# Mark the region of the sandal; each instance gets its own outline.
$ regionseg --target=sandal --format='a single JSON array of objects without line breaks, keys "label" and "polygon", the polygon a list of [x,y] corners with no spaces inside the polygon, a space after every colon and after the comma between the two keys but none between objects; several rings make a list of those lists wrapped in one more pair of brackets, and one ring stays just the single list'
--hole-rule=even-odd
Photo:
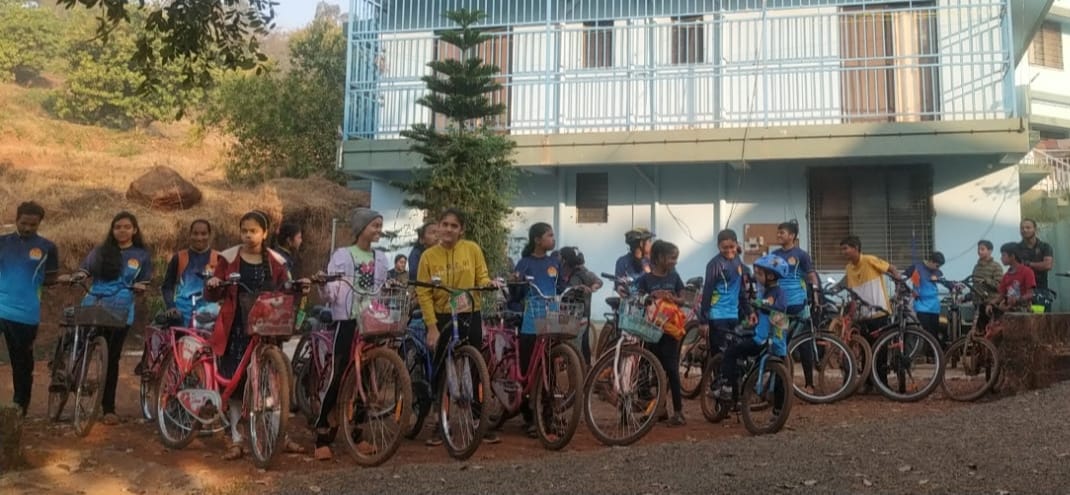
[{"label": "sandal", "polygon": [[230,443],[225,454],[223,456],[223,460],[227,460],[227,461],[239,459],[243,457],[245,453],[245,449],[241,443]]},{"label": "sandal", "polygon": [[286,453],[297,454],[302,454],[306,453],[306,449],[298,443],[287,437],[284,441],[284,450]]},{"label": "sandal", "polygon": [[327,461],[333,459],[333,454],[329,446],[325,445],[321,445],[316,448],[313,455],[314,455],[315,460],[322,461]]}]

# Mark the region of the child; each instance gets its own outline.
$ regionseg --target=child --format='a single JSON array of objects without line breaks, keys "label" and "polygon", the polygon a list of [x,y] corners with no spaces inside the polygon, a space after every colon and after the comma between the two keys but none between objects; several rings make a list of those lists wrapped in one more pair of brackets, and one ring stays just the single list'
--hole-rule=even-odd
[{"label": "child", "polygon": [[189,228],[189,248],[175,253],[167,265],[161,289],[168,319],[180,320],[182,326],[192,326],[192,318],[193,306],[192,295],[204,290],[205,275],[213,273],[220,252],[211,249],[211,225],[207,220],[197,219],[192,222]]},{"label": "child", "polygon": [[279,229],[274,250],[284,258],[286,267],[292,277],[298,273],[298,253],[303,241],[302,227],[295,223],[283,223]]},{"label": "child", "polygon": [[786,356],[786,336],[788,324],[786,297],[777,282],[789,273],[790,268],[785,260],[775,255],[765,255],[754,262],[754,278],[760,286],[759,300],[755,304],[758,310],[756,317],[752,315],[752,322],[756,324],[754,338],[735,343],[725,351],[718,381],[719,385],[713,392],[714,397],[723,401],[732,400],[733,386],[739,381],[740,366],[736,363],[742,357],[759,355],[768,341],[772,355],[782,357]]},{"label": "child", "polygon": [[987,240],[980,240],[977,244],[977,251],[978,259],[972,272],[973,286],[973,300],[975,304],[982,304],[994,297],[1003,275],[1003,270],[999,263],[994,260],[992,255],[994,248],[993,244]]},{"label": "child", "polygon": [[653,242],[651,250],[651,271],[641,276],[637,282],[638,294],[650,296],[654,301],[659,320],[669,321],[661,327],[664,333],[658,342],[650,346],[650,350],[656,355],[665,371],[668,379],[674,411],[667,423],[671,426],[681,426],[686,424],[682,411],[682,394],[679,370],[680,350],[680,342],[684,334],[682,313],[678,306],[682,304],[680,293],[684,287],[683,281],[675,270],[679,254],[678,248],[674,244],[661,240]]},{"label": "child", "polygon": [[903,276],[910,278],[916,294],[914,305],[914,309],[922,328],[939,341],[942,347],[946,348],[948,343],[946,333],[941,330],[940,323],[941,304],[937,284],[942,283],[943,275],[940,268],[945,262],[945,257],[940,251],[934,251],[927,259],[920,263],[916,263],[906,269]]},{"label": "child", "polygon": [[[807,304],[807,282],[817,290],[820,286],[809,254],[799,246],[798,235],[799,227],[795,219],[778,225],[777,238],[782,247],[771,253],[786,261],[788,265],[788,274],[777,283],[785,295],[788,315],[797,318],[797,322],[791,331],[798,331],[810,325],[810,313]],[[800,346],[800,360],[803,365],[804,386],[809,393],[814,393],[813,371],[815,367],[815,358],[813,350],[808,346]]]},{"label": "child", "polygon": [[603,285],[601,279],[595,274],[586,268],[584,254],[576,247],[564,247],[560,251],[562,274],[559,280],[559,287],[561,291],[570,287],[579,287],[583,291],[584,315],[588,323],[580,338],[581,350],[585,362],[590,362],[591,354],[589,338],[591,306],[591,294],[599,290]]},{"label": "child", "polygon": [[[555,245],[554,231],[549,224],[540,222],[532,225],[529,230],[527,243],[523,249],[521,258],[515,268],[514,279],[525,284],[528,277],[532,277],[532,281],[546,297],[555,295],[560,271],[557,259],[548,255]],[[538,292],[531,287],[521,286],[521,293],[526,293],[523,316],[519,339],[519,350],[520,368],[523,373],[527,372],[536,340],[536,320],[546,316],[546,300],[539,297]],[[522,412],[524,417],[526,433],[531,437],[538,437],[532,413],[525,402]]]},{"label": "child", "polygon": [[736,233],[732,230],[727,229],[719,232],[717,238],[719,253],[707,264],[700,309],[698,316],[700,322],[706,326],[709,344],[709,352],[711,357],[722,351],[725,335],[733,330],[738,323],[743,297],[742,285],[744,270],[743,264],[738,256],[738,242]]},{"label": "child", "polygon": [[973,332],[985,332],[987,338],[995,338],[998,334],[998,325],[989,330],[988,323],[994,319],[998,319],[1006,311],[1028,311],[1031,305],[1034,290],[1037,284],[1034,271],[1022,262],[1020,247],[1018,243],[1011,242],[1001,245],[1001,262],[1008,268],[999,285],[997,295],[982,306],[975,320]]}]

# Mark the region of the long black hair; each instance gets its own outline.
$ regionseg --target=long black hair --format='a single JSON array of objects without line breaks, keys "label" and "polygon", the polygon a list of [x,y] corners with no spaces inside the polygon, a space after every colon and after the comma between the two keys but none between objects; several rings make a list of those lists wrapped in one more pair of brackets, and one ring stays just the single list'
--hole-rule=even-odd
[{"label": "long black hair", "polygon": [[289,243],[293,238],[302,233],[302,227],[298,224],[291,222],[285,222],[280,225],[274,244],[276,248],[284,248],[289,252]]},{"label": "long black hair", "polygon": [[662,240],[656,240],[651,247],[651,264],[656,265],[664,258],[668,258],[675,252],[679,251],[677,246],[670,242]]},{"label": "long black hair", "polygon": [[539,222],[532,225],[529,229],[528,238],[527,242],[522,251],[522,257],[526,257],[531,256],[534,252],[539,238],[552,230],[552,226],[544,222]]},{"label": "long black hair", "polygon": [[117,280],[121,275],[123,265],[121,249],[118,242],[114,236],[114,226],[123,219],[129,220],[133,226],[135,231],[132,240],[133,247],[145,249],[145,246],[137,219],[133,214],[127,211],[121,211],[113,217],[106,238],[98,249],[94,266],[94,278],[105,281]]}]

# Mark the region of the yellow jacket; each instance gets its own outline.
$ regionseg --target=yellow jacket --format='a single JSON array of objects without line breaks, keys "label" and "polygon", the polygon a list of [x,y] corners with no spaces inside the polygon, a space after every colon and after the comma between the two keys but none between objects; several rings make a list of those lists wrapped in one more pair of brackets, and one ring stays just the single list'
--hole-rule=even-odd
[{"label": "yellow jacket", "polygon": [[[481,248],[473,242],[461,239],[451,250],[439,244],[430,248],[421,255],[417,275],[417,281],[430,283],[433,277],[439,277],[443,285],[450,288],[465,289],[490,285],[489,271]],[[417,287],[416,292],[420,307],[426,322],[432,322],[435,314],[450,314],[449,297],[447,292],[428,288]],[[479,293],[473,293],[474,299],[473,311],[479,311]]]}]

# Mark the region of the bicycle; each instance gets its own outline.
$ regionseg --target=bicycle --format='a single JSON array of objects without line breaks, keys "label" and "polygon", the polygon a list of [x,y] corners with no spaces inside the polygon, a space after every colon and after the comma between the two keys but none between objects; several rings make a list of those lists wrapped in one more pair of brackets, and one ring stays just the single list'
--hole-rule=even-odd
[{"label": "bicycle", "polygon": [[[845,398],[852,392],[855,385],[856,368],[852,351],[840,338],[832,333],[821,331],[808,319],[793,316],[789,317],[791,323],[786,364],[791,371],[792,385],[795,395],[806,402],[814,404],[828,404]],[[806,383],[812,384],[813,392],[807,389]],[[799,383],[800,374],[804,383]]]},{"label": "bicycle", "polygon": [[[57,343],[49,366],[51,379],[48,389],[49,393],[47,415],[51,422],[58,422],[71,393],[76,396],[73,414],[73,424],[75,432],[79,437],[87,436],[101,414],[101,405],[107,370],[108,344],[103,332],[126,327],[127,316],[104,306],[101,301],[116,294],[125,288],[121,288],[110,294],[98,294],[96,303],[88,306],[76,305],[65,308],[60,326],[64,331]],[[78,285],[86,295],[90,293],[90,288],[81,280],[68,280],[68,285]]]},{"label": "bicycle", "polygon": [[869,341],[865,338],[861,326],[856,323],[857,317],[863,307],[871,308],[857,293],[850,289],[842,288],[848,296],[837,305],[829,299],[833,294],[834,281],[830,279],[823,293],[822,315],[834,315],[818,324],[818,328],[825,328],[827,333],[838,336],[841,342],[845,344],[850,351],[855,367],[853,382],[849,387],[844,397],[851,396],[861,388],[870,374],[873,363],[873,351]]},{"label": "bicycle", "polygon": [[[781,430],[789,418],[793,402],[793,393],[789,393],[786,384],[790,382],[788,367],[783,359],[770,353],[770,341],[767,339],[758,355],[739,359],[738,364],[742,370],[739,381],[732,384],[733,392],[732,397],[726,400],[715,398],[711,393],[703,394],[702,405],[704,417],[713,424],[722,421],[733,411],[737,411],[746,429],[753,435],[773,434]],[[703,381],[706,391],[716,382],[723,356],[723,351],[709,361]],[[726,334],[726,349],[734,343],[746,339],[753,338],[754,333],[744,330],[744,326],[737,326],[733,331]],[[768,410],[772,416],[768,421],[760,422],[758,414]]]},{"label": "bicycle", "polygon": [[[357,464],[367,467],[380,466],[395,454],[401,443],[402,420],[408,420],[413,388],[404,363],[389,345],[403,333],[411,299],[405,291],[383,287],[375,293],[359,293],[342,274],[333,274],[317,279],[315,283],[342,282],[353,290],[362,307],[357,319],[357,327],[346,368],[339,383],[337,409],[342,415],[340,423],[351,454]],[[335,330],[328,325],[318,325],[302,336],[302,342],[307,342],[308,361],[295,368],[301,373],[295,375],[295,383],[300,383],[302,401],[308,405],[308,417],[312,426],[320,414],[320,397],[326,392],[333,374]]]},{"label": "bicycle", "polygon": [[992,341],[986,337],[987,331],[998,322],[990,321],[989,326],[976,332],[968,331],[960,336],[962,323],[958,307],[965,298],[962,293],[968,288],[973,294],[974,288],[971,282],[984,282],[971,278],[953,283],[949,298],[948,331],[954,337],[944,354],[945,367],[941,388],[948,398],[958,401],[975,401],[994,388],[1000,377],[1001,365],[1000,353]]},{"label": "bicycle", "polygon": [[[519,353],[520,343],[516,328],[506,326],[503,320],[485,327],[484,352],[487,356],[494,402],[502,409],[497,415],[489,414],[498,425],[519,412],[525,397],[531,395],[534,406],[536,432],[543,446],[550,450],[559,450],[568,444],[576,431],[581,415],[581,405],[576,402],[577,388],[582,387],[583,377],[582,360],[569,342],[580,334],[587,323],[582,302],[569,301],[569,294],[581,292],[568,287],[560,296],[546,296],[529,275],[523,285],[535,291],[535,296],[527,299],[527,304],[532,305],[529,314],[533,315],[536,339],[526,371],[521,369]],[[563,377],[565,382],[565,388],[559,387]]]},{"label": "bicycle", "polygon": [[[439,365],[431,368],[430,383],[437,383],[439,388],[435,397],[428,397],[432,402],[436,397],[439,401],[439,423],[443,436],[444,444],[449,455],[457,460],[465,460],[472,456],[480,445],[489,426],[488,408],[482,406],[485,399],[485,388],[490,382],[486,364],[479,350],[460,336],[460,325],[458,319],[458,309],[461,298],[467,298],[469,303],[474,301],[473,292],[500,290],[496,287],[453,288],[443,285],[438,277],[433,277],[431,283],[409,280],[408,285],[443,291],[449,295],[451,337],[445,348],[445,356],[436,356]],[[430,404],[425,407],[418,406],[415,424],[422,426],[423,420],[430,411]],[[409,431],[418,433],[419,429],[415,426]]]},{"label": "bicycle", "polygon": [[629,445],[639,440],[653,428],[658,411],[662,410],[667,394],[667,379],[665,371],[654,354],[643,346],[642,342],[653,343],[658,342],[662,335],[661,329],[646,319],[644,308],[638,297],[631,296],[621,301],[618,319],[622,331],[615,345],[600,356],[589,371],[584,388],[584,408],[587,425],[593,435],[604,445]]},{"label": "bicycle", "polygon": [[217,303],[199,304],[203,293],[197,292],[191,296],[193,312],[190,327],[184,327],[182,323],[170,319],[163,313],[157,314],[149,325],[145,325],[144,336],[143,357],[138,369],[139,381],[139,398],[142,417],[149,422],[155,421],[156,405],[159,387],[160,372],[164,363],[164,359],[170,351],[170,340],[167,336],[169,332],[176,331],[188,332],[193,331],[209,334],[220,309]]},{"label": "bicycle", "polygon": [[[171,351],[165,360],[157,404],[157,424],[160,441],[169,449],[183,449],[190,443],[203,426],[216,426],[209,431],[216,432],[231,427],[226,413],[231,398],[248,372],[248,382],[244,388],[241,416],[249,418],[253,464],[262,469],[268,468],[282,443],[289,414],[290,367],[279,345],[293,333],[294,311],[292,296],[279,292],[261,292],[250,312],[248,329],[251,339],[233,375],[225,378],[218,370],[218,356],[214,355],[206,335],[194,331],[176,339],[177,332],[171,332]],[[219,287],[240,285],[241,276],[234,272]]]},{"label": "bicycle", "polygon": [[[605,322],[602,328],[599,332],[594,348],[591,349],[591,365],[593,365],[601,355],[611,348],[613,343],[617,341],[620,337],[620,332],[618,326],[617,316],[619,312],[622,298],[619,296],[612,296],[605,299],[606,303],[610,306],[611,311],[604,314]],[[633,280],[629,277],[616,277],[615,275],[602,272],[601,277],[613,282],[615,287],[623,287],[626,292],[632,284]]]},{"label": "bicycle", "polygon": [[681,296],[685,304],[680,307],[687,312],[687,318],[685,324],[685,334],[680,343],[681,347],[679,370],[680,376],[682,397],[688,399],[695,399],[701,391],[701,382],[703,369],[708,353],[707,333],[702,331],[698,318],[698,313],[701,307],[701,301],[703,282],[703,277],[694,277],[686,281]]},{"label": "bicycle", "polygon": [[[872,346],[874,357],[874,365],[871,369],[871,380],[883,396],[895,401],[912,402],[924,399],[941,383],[944,369],[944,355],[937,340],[919,325],[911,307],[912,291],[903,279],[893,279],[896,285],[896,291],[893,301],[894,310],[890,313],[891,319],[889,323],[869,333],[876,338]],[[922,383],[916,379],[915,373],[927,369],[932,369],[932,376]],[[891,372],[896,380],[895,385],[888,383],[886,373]],[[932,358],[932,364],[924,362]],[[929,349],[922,349],[925,344]]]}]

